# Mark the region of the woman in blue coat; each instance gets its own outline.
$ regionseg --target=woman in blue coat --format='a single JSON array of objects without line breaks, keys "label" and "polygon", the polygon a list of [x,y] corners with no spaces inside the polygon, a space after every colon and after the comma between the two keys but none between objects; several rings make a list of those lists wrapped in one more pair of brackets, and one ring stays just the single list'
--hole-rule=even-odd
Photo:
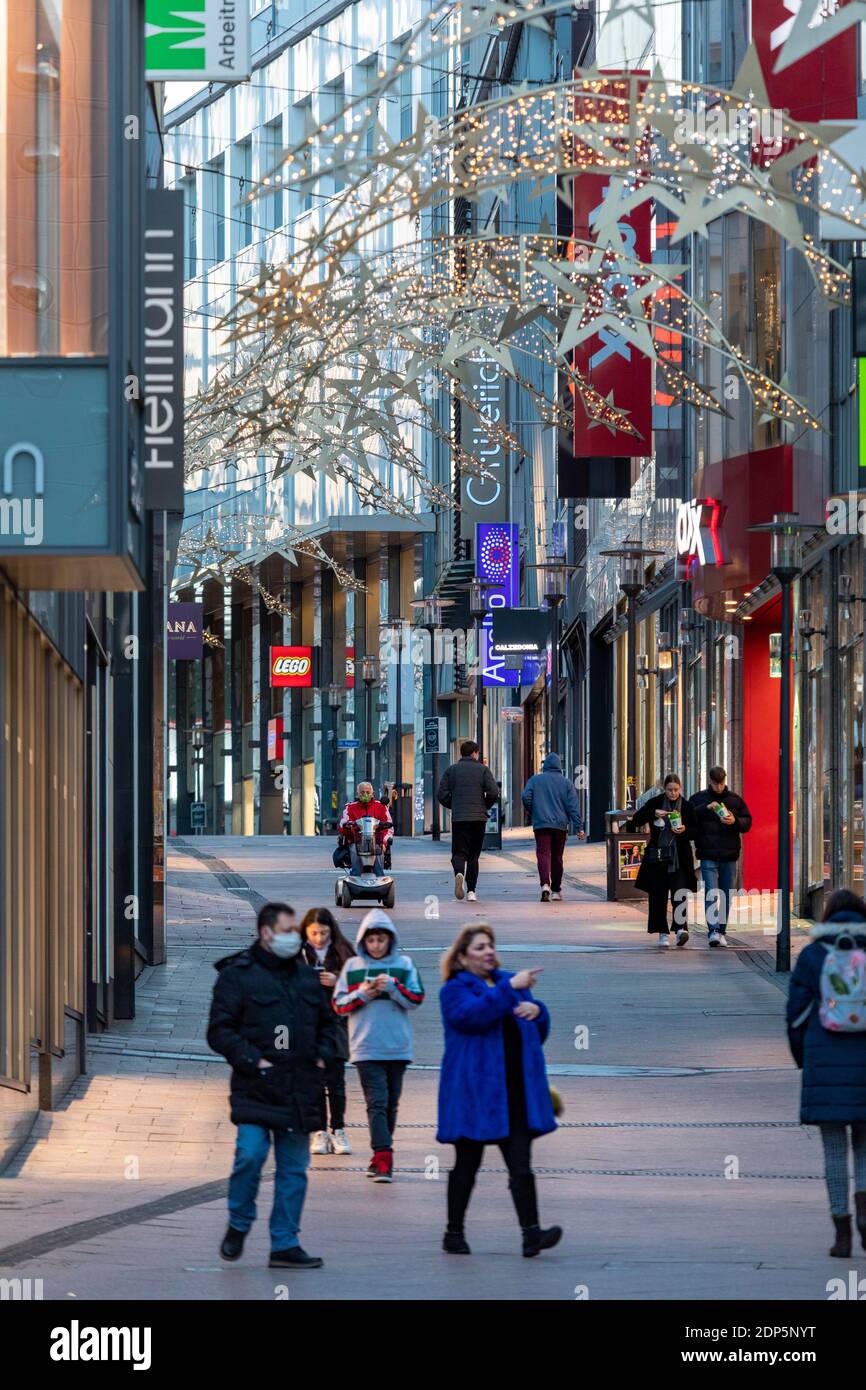
[{"label": "woman in blue coat", "polygon": [[464,1233],[465,1215],[486,1143],[497,1143],[509,1171],[509,1186],[523,1234],[523,1256],[530,1257],[559,1243],[561,1227],[540,1228],[531,1158],[532,1139],[556,1128],[542,1048],[550,1028],[547,1007],[532,998],[531,990],[539,970],[524,970],[512,975],[500,968],[491,927],[480,924],[463,929],[443,960],[444,984],[439,994],[445,1033],[445,1051],[440,1074],[437,1141],[454,1144],[457,1156],[448,1182],[448,1223],[442,1247],[449,1253],[470,1254]]},{"label": "woman in blue coat", "polygon": [[857,1229],[866,1250],[866,1032],[833,1032],[823,1027],[819,1015],[821,970],[827,951],[840,934],[852,937],[857,948],[866,950],[866,901],[847,889],[830,894],[822,921],[812,930],[813,941],[802,950],[792,975],[787,1010],[788,1039],[795,1062],[802,1070],[801,1123],[819,1125],[824,1148],[826,1177],[836,1238],[829,1255],[850,1258],[852,1245],[851,1219],[849,1204],[848,1129],[850,1125],[853,1154]]}]

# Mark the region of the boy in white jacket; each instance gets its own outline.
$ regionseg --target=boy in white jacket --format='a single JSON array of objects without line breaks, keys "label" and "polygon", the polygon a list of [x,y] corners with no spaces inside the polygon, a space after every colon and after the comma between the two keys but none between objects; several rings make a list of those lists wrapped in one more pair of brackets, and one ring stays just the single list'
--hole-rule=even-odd
[{"label": "boy in white jacket", "polygon": [[410,1013],[424,1001],[424,990],[418,970],[410,957],[400,952],[398,934],[389,915],[377,907],[368,912],[360,924],[356,939],[357,954],[345,963],[334,991],[333,1009],[349,1019],[350,1060],[357,1068],[365,1098],[373,1155],[366,1175],[379,1183],[393,1181],[393,1138],[405,1069],[412,1059],[412,1027]]}]

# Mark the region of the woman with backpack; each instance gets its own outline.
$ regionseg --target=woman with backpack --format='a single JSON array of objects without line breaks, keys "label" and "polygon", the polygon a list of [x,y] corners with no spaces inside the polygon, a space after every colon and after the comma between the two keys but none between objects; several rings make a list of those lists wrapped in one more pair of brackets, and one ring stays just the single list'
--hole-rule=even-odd
[{"label": "woman with backpack", "polygon": [[853,1154],[856,1224],[866,1250],[866,901],[845,888],[829,895],[821,922],[811,931],[812,941],[801,952],[791,978],[787,1012],[788,1039],[794,1059],[802,1072],[801,1123],[818,1125],[823,1142],[826,1179],[836,1239],[828,1254],[843,1258],[851,1257],[852,1235],[849,1195],[848,1129]]},{"label": "woman with backpack", "polygon": [[647,932],[658,935],[658,947],[669,948],[671,928],[668,923],[667,908],[670,897],[677,947],[684,947],[689,939],[685,907],[685,894],[697,891],[697,881],[690,841],[695,836],[697,823],[692,804],[682,793],[681,781],[675,773],[664,777],[664,791],[646,801],[627,822],[629,832],[648,824],[652,830],[635,881],[635,886],[649,895]]}]

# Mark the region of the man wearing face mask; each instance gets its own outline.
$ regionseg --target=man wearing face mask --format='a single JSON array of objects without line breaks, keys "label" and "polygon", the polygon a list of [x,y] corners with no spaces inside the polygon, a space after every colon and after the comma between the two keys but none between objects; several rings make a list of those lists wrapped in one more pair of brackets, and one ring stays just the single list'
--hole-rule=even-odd
[{"label": "man wearing face mask", "polygon": [[267,903],[258,911],[256,940],[248,949],[216,961],[218,977],[214,990],[207,1036],[209,1047],[226,1058],[232,1068],[230,1093],[231,1119],[238,1129],[234,1164],[229,1183],[229,1226],[219,1251],[224,1260],[237,1260],[256,1215],[256,1200],[262,1168],[273,1140],[276,1169],[270,1226],[271,1248],[269,1267],[283,1269],[321,1268],[322,1259],[308,1255],[299,1244],[300,1219],[306,1190],[310,1134],[326,1127],[323,1068],[339,1054],[339,1026],[316,974],[299,955],[302,943],[293,909],[284,903]]},{"label": "man wearing face mask", "polygon": [[[366,816],[373,816],[379,823],[376,834],[377,842],[383,852],[383,867],[388,871],[391,867],[391,845],[393,838],[393,824],[389,810],[385,803],[375,799],[372,785],[368,782],[361,782],[357,789],[357,799],[347,804],[340,820],[339,829],[342,843],[348,847],[358,836],[357,821]],[[345,867],[349,867],[351,861],[350,857],[341,861]]]}]

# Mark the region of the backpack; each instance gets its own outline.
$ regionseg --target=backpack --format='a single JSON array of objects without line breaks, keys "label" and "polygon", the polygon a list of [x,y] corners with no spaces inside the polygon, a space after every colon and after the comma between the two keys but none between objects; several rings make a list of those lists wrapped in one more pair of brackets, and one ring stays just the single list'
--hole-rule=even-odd
[{"label": "backpack", "polygon": [[858,947],[851,934],[843,931],[836,938],[832,945],[825,946],[826,954],[821,968],[819,1018],[823,1027],[832,1032],[866,1032],[866,950]]}]

